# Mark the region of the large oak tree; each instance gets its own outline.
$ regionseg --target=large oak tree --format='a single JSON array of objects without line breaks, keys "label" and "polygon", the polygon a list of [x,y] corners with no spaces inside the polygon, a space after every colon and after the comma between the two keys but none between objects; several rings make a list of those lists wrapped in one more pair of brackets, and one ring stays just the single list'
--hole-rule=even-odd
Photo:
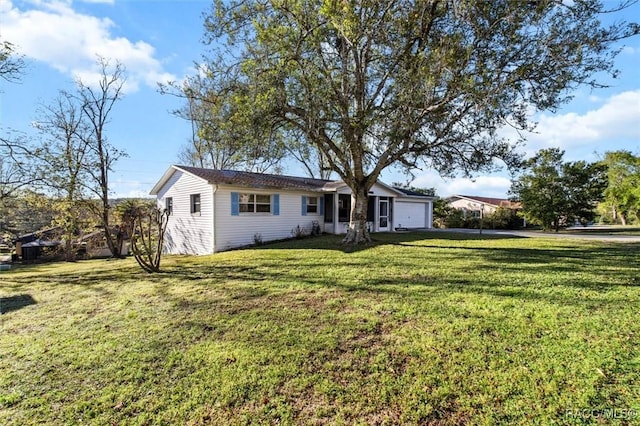
[{"label": "large oak tree", "polygon": [[578,85],[600,86],[592,77],[599,72],[614,74],[615,42],[638,33],[638,25],[621,22],[604,27],[600,19],[606,8],[596,0],[478,1],[430,0],[217,0],[205,21],[206,39],[214,52],[208,71],[211,78],[221,80],[228,76],[242,89],[229,92],[224,101],[232,102],[240,113],[268,124],[273,131],[298,132],[324,156],[331,168],[353,191],[352,213],[346,243],[369,241],[366,225],[368,191],[384,169],[396,164],[407,168],[430,167],[445,175],[470,175],[495,168],[497,159],[511,166],[519,160],[513,151],[518,142],[501,139],[497,130],[508,125],[520,130],[531,129],[530,112],[557,109]]}]

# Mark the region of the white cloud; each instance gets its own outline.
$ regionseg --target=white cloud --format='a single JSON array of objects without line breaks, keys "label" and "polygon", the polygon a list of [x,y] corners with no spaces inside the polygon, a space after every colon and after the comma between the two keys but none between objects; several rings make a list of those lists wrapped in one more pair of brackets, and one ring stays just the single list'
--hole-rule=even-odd
[{"label": "white cloud", "polygon": [[[76,12],[72,7],[72,1],[38,0],[31,2],[32,6],[29,10],[17,8],[10,0],[0,0],[0,19],[3,39],[8,40],[17,45],[20,52],[28,57],[44,62],[59,71],[77,78],[87,79],[97,75],[98,68],[96,62],[98,56],[120,62],[126,67],[127,75],[126,92],[136,91],[141,83],[155,88],[157,81],[175,80],[174,76],[164,71],[161,62],[154,57],[155,51],[153,46],[143,41],[133,41],[114,34],[118,26],[110,19],[97,17]],[[89,0],[89,2],[109,3],[113,0]]]},{"label": "white cloud", "polygon": [[[605,99],[598,99],[602,103],[597,109],[593,109],[582,114],[572,112],[556,115],[542,114],[537,118],[538,122],[537,133],[527,134],[526,149],[529,154],[546,147],[558,147],[567,151],[577,148],[591,147],[595,150],[619,149],[611,144],[626,141],[640,141],[640,90],[622,92]],[[505,130],[504,135],[509,136],[514,136],[511,131]]]},{"label": "white cloud", "polygon": [[[628,149],[635,151],[640,141],[640,89],[616,94],[606,99],[596,98],[589,99],[595,108],[584,113],[569,112],[557,115],[543,114],[537,117],[539,124],[536,133],[526,135],[527,139],[525,147],[528,156],[543,148],[558,147],[566,151],[565,160],[570,161],[581,159],[595,162],[597,150],[601,154],[607,150]],[[444,180],[434,171],[418,175],[411,185],[417,187],[435,187],[438,195],[445,196],[460,194],[495,197],[502,198],[507,197],[511,182],[506,172],[493,175],[479,176],[474,179],[458,178]],[[515,130],[505,128],[501,133],[506,137],[516,138]]]},{"label": "white cloud", "polygon": [[454,179],[448,182],[445,181],[446,186],[442,193],[457,194],[467,194],[483,196],[494,196],[500,198],[505,197],[511,185],[511,182],[509,178],[500,176],[479,176],[474,179],[460,178]]},{"label": "white cloud", "polygon": [[432,171],[420,174],[412,181],[411,185],[420,188],[426,188],[435,187],[437,195],[444,197],[456,194],[494,197],[499,198],[506,198],[511,182],[509,178],[505,176],[496,175],[488,176],[490,175],[479,176],[473,179],[464,178],[444,179],[435,172]]}]

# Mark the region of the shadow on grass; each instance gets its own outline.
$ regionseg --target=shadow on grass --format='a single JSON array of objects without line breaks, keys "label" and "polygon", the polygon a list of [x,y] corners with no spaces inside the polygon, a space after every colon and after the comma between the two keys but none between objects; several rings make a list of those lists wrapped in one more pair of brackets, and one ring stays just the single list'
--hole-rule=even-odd
[{"label": "shadow on grass", "polygon": [[[112,287],[117,283],[135,281],[139,280],[146,275],[141,269],[132,263],[127,265],[114,262],[108,262],[115,267],[105,267],[93,260],[87,261],[77,261],[72,264],[65,262],[56,262],[34,265],[22,265],[10,274],[6,275],[6,281],[2,283],[2,288],[12,290],[16,292],[35,286],[77,286],[89,289],[98,293],[106,295],[112,294]],[[94,262],[95,267],[87,269],[84,262]],[[75,265],[78,269],[70,269],[69,265]]]},{"label": "shadow on grass", "polygon": [[[546,291],[551,287],[607,292],[616,287],[640,285],[637,275],[639,246],[627,244],[585,244],[573,242],[547,248],[524,247],[515,244],[505,247],[489,244],[464,245],[455,242],[523,239],[516,236],[467,234],[439,232],[414,232],[399,234],[374,234],[375,241],[371,246],[351,248],[338,246],[342,237],[333,235],[269,244],[248,251],[251,257],[219,255],[208,257],[176,257],[167,259],[160,274],[146,274],[133,263],[119,267],[92,270],[83,274],[71,271],[39,277],[41,284],[85,286],[95,291],[107,294],[124,289],[129,282],[148,281],[162,294],[163,287],[184,284],[223,288],[228,298],[259,299],[300,285],[319,288],[334,288],[342,291],[405,295],[413,289],[419,290],[486,294],[531,300],[557,298],[557,303],[580,303],[574,296],[559,296],[557,291]],[[14,291],[21,291],[32,282],[33,276],[13,276]],[[329,250],[355,254],[349,257],[336,254],[301,253],[296,250]],[[370,256],[365,250],[388,245],[390,250],[378,250]],[[435,269],[422,267],[433,264],[440,265]],[[281,251],[275,257],[268,251]]]},{"label": "shadow on grass", "polygon": [[261,246],[251,247],[251,249],[260,250],[299,249],[308,249],[340,251],[344,253],[355,253],[368,250],[375,247],[392,244],[391,245],[404,244],[431,239],[438,240],[465,241],[490,240],[519,239],[526,238],[520,236],[505,234],[489,234],[469,233],[438,231],[416,231],[404,233],[400,232],[394,233],[371,233],[372,242],[368,244],[352,245],[343,245],[341,242],[344,236],[326,234],[319,237],[310,237],[299,239],[295,239],[265,243]]},{"label": "shadow on grass", "polygon": [[27,294],[22,294],[6,297],[0,297],[0,314],[4,314],[9,312],[16,311],[27,306],[34,305],[37,303],[31,295]]}]

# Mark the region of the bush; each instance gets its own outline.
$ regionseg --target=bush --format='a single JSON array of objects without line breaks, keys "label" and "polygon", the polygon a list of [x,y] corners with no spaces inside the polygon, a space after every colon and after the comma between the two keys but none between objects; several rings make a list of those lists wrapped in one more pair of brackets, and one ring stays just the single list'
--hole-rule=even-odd
[{"label": "bush", "polygon": [[520,219],[514,210],[503,207],[499,207],[491,214],[485,216],[483,223],[483,227],[491,229],[518,229],[522,227],[523,223],[521,217]]},{"label": "bush", "polygon": [[[480,218],[474,217],[469,217],[465,218],[462,210],[455,209],[448,206],[440,206],[434,205],[434,226],[438,228],[459,228],[480,229]],[[517,229],[522,228],[522,220],[515,211],[504,207],[500,207],[490,214],[485,214],[482,220],[482,228],[487,229]]]}]

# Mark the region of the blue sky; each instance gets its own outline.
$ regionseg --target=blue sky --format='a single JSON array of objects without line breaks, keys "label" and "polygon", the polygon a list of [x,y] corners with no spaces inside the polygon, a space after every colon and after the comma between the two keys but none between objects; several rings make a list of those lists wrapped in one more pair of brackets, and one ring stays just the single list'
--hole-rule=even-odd
[{"label": "blue sky", "polygon": [[[171,115],[170,111],[180,107],[180,99],[158,93],[157,82],[180,80],[193,72],[194,61],[198,61],[206,48],[200,43],[203,32],[202,13],[208,11],[212,2],[204,0],[26,0],[0,0],[0,39],[14,43],[26,58],[29,67],[20,84],[0,82],[0,124],[1,128],[32,132],[31,123],[36,120],[39,105],[50,104],[60,90],[71,90],[76,77],[90,79],[95,72],[95,60],[98,55],[122,62],[127,69],[127,95],[115,108],[107,131],[110,142],[130,155],[117,163],[111,178],[112,188],[116,196],[145,196],[171,163],[176,163],[180,147],[189,140],[190,124]],[[640,37],[625,41],[615,64],[622,74],[618,80],[603,80],[612,87],[595,91],[585,88],[576,90],[574,100],[555,114],[543,113],[536,116],[539,123],[537,134],[530,134],[523,151],[530,154],[541,148],[555,146],[566,150],[565,159],[594,161],[607,150],[628,149],[640,155]],[[505,172],[478,176],[474,179],[440,179],[434,171],[417,172],[413,186],[436,187],[439,195],[466,194],[506,197],[510,178]],[[640,3],[617,17],[640,23]],[[381,178],[388,183],[405,179],[400,173],[389,169]],[[292,162],[284,168],[286,174],[302,174],[301,169]]]}]

